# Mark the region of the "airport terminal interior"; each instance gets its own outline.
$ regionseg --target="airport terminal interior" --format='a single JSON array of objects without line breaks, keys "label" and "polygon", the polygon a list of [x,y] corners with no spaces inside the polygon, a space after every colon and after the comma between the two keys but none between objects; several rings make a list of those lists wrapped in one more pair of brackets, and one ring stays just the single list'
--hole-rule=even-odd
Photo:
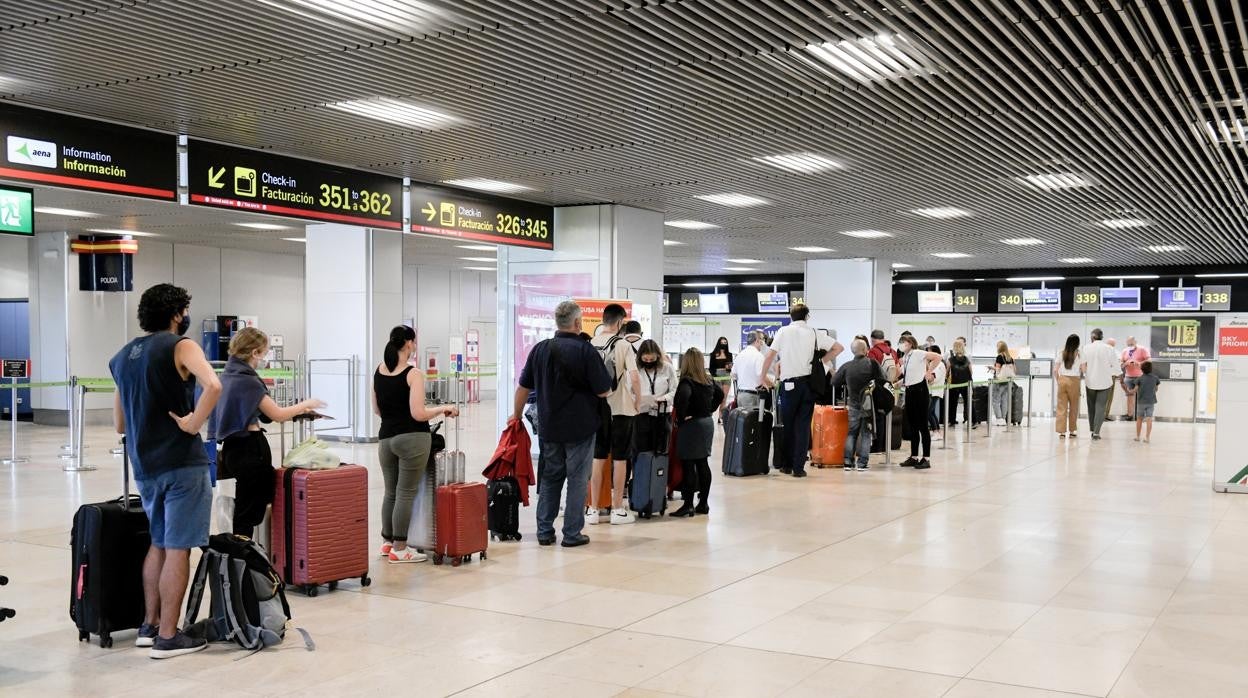
[{"label": "airport terminal interior", "polygon": [[[1248,696],[1248,456],[1248,3],[1234,0],[256,0],[24,0],[0,5],[0,696],[373,695],[542,697],[1186,698]],[[216,434],[221,419],[254,422],[264,391],[284,417],[263,425],[262,458],[239,470],[240,431]],[[555,481],[556,465],[587,478],[595,445],[626,483]],[[641,336],[672,369],[673,405],[659,398]],[[580,506],[539,524],[539,503],[588,498],[588,521],[577,539]],[[201,483],[194,510],[160,489],[175,474]],[[174,530],[190,531],[190,598],[179,581]],[[161,283],[191,298],[148,325]],[[169,357],[140,382],[124,366],[157,359]],[[192,408],[218,400],[212,376],[224,387],[211,424]]]}]

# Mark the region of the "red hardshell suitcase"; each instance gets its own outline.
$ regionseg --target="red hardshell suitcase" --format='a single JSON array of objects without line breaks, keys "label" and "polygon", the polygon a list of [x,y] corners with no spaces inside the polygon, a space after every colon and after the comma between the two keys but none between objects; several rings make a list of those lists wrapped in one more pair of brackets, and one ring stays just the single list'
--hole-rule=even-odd
[{"label": "red hardshell suitcase", "polygon": [[319,584],[327,584],[332,591],[340,580],[359,577],[362,586],[369,586],[368,505],[368,469],[359,465],[343,465],[335,469],[318,470],[283,468],[276,470],[276,490],[272,511],[272,541],[271,560],[289,586],[297,586],[309,596],[316,596]]},{"label": "red hardshell suitcase", "polygon": [[445,485],[437,488],[435,505],[436,519],[436,547],[433,554],[433,562],[438,565],[447,559],[453,567],[471,561],[472,554],[479,553],[482,560],[486,559],[486,552],[488,545],[488,504],[487,487],[480,482]]}]

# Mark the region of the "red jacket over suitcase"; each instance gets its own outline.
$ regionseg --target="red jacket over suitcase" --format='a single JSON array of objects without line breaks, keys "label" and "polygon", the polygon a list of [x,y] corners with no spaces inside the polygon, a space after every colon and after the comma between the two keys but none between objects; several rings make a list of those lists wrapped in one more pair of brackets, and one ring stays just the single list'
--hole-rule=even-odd
[{"label": "red jacket over suitcase", "polygon": [[369,586],[368,503],[368,484],[367,469],[359,465],[343,465],[337,468],[322,470],[283,468],[276,471],[276,489],[272,512],[272,561],[288,585],[300,586],[309,596],[316,596],[318,585],[328,583],[333,590],[338,581],[358,577],[363,586]]},{"label": "red jacket over suitcase", "polygon": [[436,519],[436,547],[433,557],[434,564],[441,564],[445,558],[454,566],[470,560],[473,553],[480,553],[481,559],[485,559],[488,542],[488,504],[487,489],[484,484],[477,482],[446,485],[437,488],[435,505]]}]

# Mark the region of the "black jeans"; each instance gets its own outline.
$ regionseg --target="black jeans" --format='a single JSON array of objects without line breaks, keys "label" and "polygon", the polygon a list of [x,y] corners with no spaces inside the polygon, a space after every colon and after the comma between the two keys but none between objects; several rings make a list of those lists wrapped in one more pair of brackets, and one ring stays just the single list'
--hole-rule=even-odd
[{"label": "black jeans", "polygon": [[219,457],[220,470],[236,477],[235,505],[232,526],[234,534],[252,537],[256,526],[263,522],[267,508],[272,502],[275,495],[275,473],[272,463],[272,452],[267,438],[262,430],[229,437],[224,442]]},{"label": "black jeans", "polygon": [[[774,464],[777,469],[790,468],[795,472],[804,471],[811,440],[811,424],[815,403],[809,385],[807,377],[781,381],[779,401],[783,427],[786,461]],[[792,390],[786,389],[786,384],[791,382],[795,385]]]},{"label": "black jeans", "polygon": [[692,505],[695,492],[700,496],[700,500],[705,503],[708,498],[712,480],[712,473],[709,463],[709,459],[703,458],[701,459],[682,460],[683,474],[681,485],[682,499]]},{"label": "black jeans", "polygon": [[971,401],[969,391],[969,387],[964,386],[959,388],[952,388],[947,390],[949,400],[950,400],[948,413],[950,424],[958,424],[957,411],[960,400],[964,403],[964,421],[970,421],[971,417]]},{"label": "black jeans", "polygon": [[910,446],[912,459],[918,457],[920,442],[922,446],[922,455],[924,459],[930,457],[931,447],[931,437],[928,419],[929,414],[930,392],[925,380],[915,384],[907,386],[905,390],[905,415],[911,431]]}]

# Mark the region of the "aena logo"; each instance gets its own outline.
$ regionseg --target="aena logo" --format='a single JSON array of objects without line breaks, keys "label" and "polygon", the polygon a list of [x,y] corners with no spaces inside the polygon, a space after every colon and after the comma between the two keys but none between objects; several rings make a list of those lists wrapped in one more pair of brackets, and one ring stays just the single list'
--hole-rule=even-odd
[{"label": "aena logo", "polygon": [[18,136],[7,136],[7,158],[10,163],[29,165],[55,169],[57,165],[57,143],[26,138]]}]

